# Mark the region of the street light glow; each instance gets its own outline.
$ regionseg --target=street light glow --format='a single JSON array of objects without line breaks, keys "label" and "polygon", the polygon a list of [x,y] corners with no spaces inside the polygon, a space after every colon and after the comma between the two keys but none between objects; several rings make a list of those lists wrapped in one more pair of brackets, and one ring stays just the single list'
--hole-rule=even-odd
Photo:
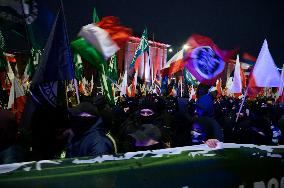
[{"label": "street light glow", "polygon": [[169,52],[172,53],[173,51],[173,49],[171,48],[169,48]]},{"label": "street light glow", "polygon": [[189,49],[189,45],[185,44],[184,43],[183,48],[184,50],[188,50]]}]

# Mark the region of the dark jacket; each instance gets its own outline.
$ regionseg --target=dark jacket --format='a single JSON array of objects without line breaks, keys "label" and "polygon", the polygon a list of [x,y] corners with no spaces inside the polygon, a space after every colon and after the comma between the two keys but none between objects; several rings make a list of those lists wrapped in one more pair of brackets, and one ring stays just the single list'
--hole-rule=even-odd
[{"label": "dark jacket", "polygon": [[95,124],[90,128],[86,131],[80,134],[74,136],[68,146],[67,156],[70,157],[75,157],[92,156],[94,157],[105,154],[113,154],[114,152],[114,144],[111,139],[110,140],[108,136],[106,136],[107,133],[104,127],[104,125],[101,118],[99,118]]}]

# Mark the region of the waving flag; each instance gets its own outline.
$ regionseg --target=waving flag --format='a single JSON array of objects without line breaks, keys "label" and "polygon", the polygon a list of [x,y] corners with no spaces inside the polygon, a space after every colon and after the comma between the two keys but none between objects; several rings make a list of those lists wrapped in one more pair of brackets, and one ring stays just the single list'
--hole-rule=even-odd
[{"label": "waving flag", "polygon": [[147,52],[149,55],[149,50],[148,37],[147,30],[145,27],[145,30],[144,30],[139,44],[136,50],[133,58],[130,64],[130,68],[136,67],[135,68],[135,70],[137,70],[139,66],[137,61],[136,61],[138,57],[142,54],[144,53],[142,52]]},{"label": "waving flag", "polygon": [[41,82],[47,82],[67,80],[71,80],[74,78],[74,74],[71,53],[69,46],[69,42],[67,39],[67,32],[66,27],[64,22],[62,10],[60,10],[55,21],[50,35],[43,54],[42,60],[33,78],[33,84],[37,84]]},{"label": "waving flag", "polygon": [[118,18],[111,16],[107,17],[105,17],[99,22],[95,24],[89,24],[83,27],[79,33],[79,36],[83,38],[97,50],[101,53],[103,57],[107,59],[111,57],[113,55],[126,43],[129,38],[131,34],[131,30],[127,28],[120,25],[119,22]]},{"label": "waving flag", "polygon": [[74,67],[75,75],[76,79],[80,81],[80,79],[81,81],[83,77],[83,73],[84,69],[82,59],[80,55],[76,53],[74,53]]},{"label": "waving flag", "polygon": [[239,94],[243,93],[242,92],[242,85],[241,74],[240,67],[239,56],[237,56],[237,58],[235,66],[234,75],[233,82],[230,88],[228,89],[230,89],[230,93]]},{"label": "waving flag", "polygon": [[11,109],[15,114],[17,121],[19,122],[21,118],[22,114],[24,110],[24,107],[26,102],[26,98],[23,87],[18,83],[17,78],[14,78],[12,81],[12,86],[10,92],[9,100],[8,105],[8,109]]},{"label": "waving flag", "polygon": [[184,50],[182,50],[178,52],[166,63],[165,67],[161,70],[161,74],[164,75],[166,75],[170,77],[177,72],[183,69],[184,68],[184,64],[185,64],[183,60],[184,56]]},{"label": "waving flag", "polygon": [[127,82],[127,71],[125,71],[122,82],[120,86],[120,96],[123,96],[127,94],[128,85]]},{"label": "waving flag", "polygon": [[282,69],[281,73],[281,77],[278,91],[278,96],[277,96],[279,101],[283,103],[284,101],[283,91],[284,85],[284,63]]},{"label": "waving flag", "polygon": [[261,49],[254,67],[252,71],[249,79],[248,94],[250,96],[256,95],[259,91],[258,90],[259,88],[272,87],[279,87],[280,81],[280,74],[269,51],[268,46],[267,40],[264,40],[264,42]]},{"label": "waving flag", "polygon": [[217,82],[216,81],[221,75],[225,67],[225,61],[229,60],[234,54],[235,54],[236,50],[226,51],[219,49],[217,45],[210,38],[196,34],[191,36],[187,42],[189,48],[186,52],[184,59],[186,63],[186,67],[196,79],[202,83],[213,85]]},{"label": "waving flag", "polygon": [[115,81],[117,81],[118,77],[117,62],[117,56],[116,54],[112,56],[109,63],[109,68],[107,72],[107,76],[111,79]]},{"label": "waving flag", "polygon": [[196,86],[199,84],[198,82],[187,69],[184,69],[183,73],[184,71],[184,79],[186,84]]}]

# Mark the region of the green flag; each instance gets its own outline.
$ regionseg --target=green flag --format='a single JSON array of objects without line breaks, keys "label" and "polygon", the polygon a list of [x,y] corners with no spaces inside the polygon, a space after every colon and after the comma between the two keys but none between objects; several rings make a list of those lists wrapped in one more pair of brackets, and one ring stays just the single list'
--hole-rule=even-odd
[{"label": "green flag", "polygon": [[74,55],[74,62],[75,76],[78,81],[81,80],[82,80],[83,76],[83,73],[84,69],[82,60],[80,55],[76,53]]},{"label": "green flag", "polygon": [[100,21],[99,17],[98,17],[96,9],[94,7],[93,14],[93,22],[96,23]]},{"label": "green flag", "polygon": [[104,66],[102,66],[102,70],[100,79],[101,81],[102,86],[104,94],[104,97],[105,95],[110,105],[115,105],[114,97],[112,93],[112,89],[111,82],[108,77],[105,71]]},{"label": "green flag", "polygon": [[[76,40],[71,42],[71,45],[75,53],[78,53],[84,59],[89,63],[95,67],[99,72],[102,72],[102,68],[101,64],[104,66],[106,66],[107,65],[101,53],[100,53],[90,44],[84,39],[83,38],[79,38]],[[105,68],[106,71],[106,67],[103,68]]]},{"label": "green flag", "polygon": [[185,68],[183,72],[184,73],[184,77],[186,84],[191,85],[196,85],[194,86],[198,85],[198,82],[186,68]]},{"label": "green flag", "polygon": [[147,51],[145,52],[149,53],[149,49],[148,38],[147,29],[146,27],[143,33],[139,44],[136,50],[133,58],[130,65],[130,68],[133,68],[135,64],[136,60],[138,57],[139,56],[144,52]]},{"label": "green flag", "polygon": [[117,81],[118,79],[117,62],[117,58],[116,54],[111,57],[107,73],[107,76],[111,79]]},{"label": "green flag", "polygon": [[32,61],[30,61],[26,66],[25,70],[25,74],[29,77],[32,78],[32,76],[33,76],[35,71],[35,67]]}]

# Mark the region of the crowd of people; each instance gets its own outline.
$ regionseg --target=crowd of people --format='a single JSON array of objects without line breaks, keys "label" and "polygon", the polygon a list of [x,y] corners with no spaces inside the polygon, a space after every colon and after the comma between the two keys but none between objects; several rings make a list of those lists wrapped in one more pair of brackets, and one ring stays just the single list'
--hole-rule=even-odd
[{"label": "crowd of people", "polygon": [[[201,144],[205,144],[209,147],[214,148],[221,142],[247,144],[277,145],[284,143],[283,134],[284,130],[284,106],[275,102],[274,98],[263,97],[252,100],[246,100],[240,113],[238,113],[242,99],[225,96],[217,96],[217,91],[210,91],[208,86],[200,84],[196,92],[196,99],[182,98],[170,96],[165,97],[152,94],[146,96],[126,97],[120,97],[116,106],[109,106],[104,96],[83,97],[79,105],[67,109],[42,107],[35,111],[28,126],[22,127],[17,122],[13,113],[5,110],[0,112],[0,164],[33,160],[52,159],[68,157],[79,157],[90,156],[94,157],[106,154],[115,154],[133,151],[150,150]],[[236,122],[237,114],[239,117]]]}]

